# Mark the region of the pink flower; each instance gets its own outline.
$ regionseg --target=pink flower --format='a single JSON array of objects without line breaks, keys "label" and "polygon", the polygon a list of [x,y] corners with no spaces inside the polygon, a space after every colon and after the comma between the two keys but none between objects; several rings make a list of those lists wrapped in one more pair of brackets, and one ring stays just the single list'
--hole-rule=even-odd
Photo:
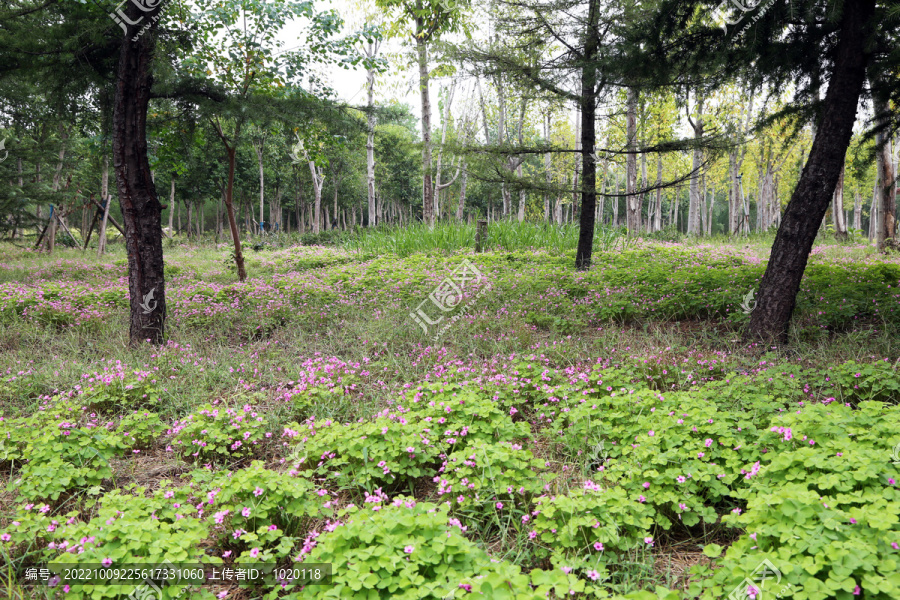
[{"label": "pink flower", "polygon": [[654,437],[655,436],[655,432],[652,430],[651,429],[648,433],[649,438],[650,437]]},{"label": "pink flower", "polygon": [[642,484],[645,489],[649,489],[650,485],[650,483],[649,482],[645,482]]},{"label": "pink flower", "polygon": [[707,438],[704,443],[707,448],[712,446],[711,445],[713,444],[713,440],[709,438]]},{"label": "pink flower", "polygon": [[412,554],[414,550],[414,546],[410,545],[408,545],[404,548],[404,552],[407,554]]},{"label": "pink flower", "polygon": [[498,510],[502,510],[503,508],[503,503],[501,502],[497,502],[496,505],[496,507]]},{"label": "pink flower", "polygon": [[646,544],[652,547],[653,545],[654,547],[654,541],[652,537],[645,537],[644,540],[645,544]]},{"label": "pink flower", "polygon": [[104,567],[109,567],[112,565],[113,561],[109,558],[107,557],[102,560],[101,563]]},{"label": "pink flower", "polygon": [[511,416],[515,415],[518,411],[515,407],[512,407],[509,412],[510,416]]},{"label": "pink flower", "polygon": [[859,585],[856,585],[853,591],[853,595],[860,595],[861,593],[861,589]]},{"label": "pink flower", "polygon": [[241,513],[243,517],[247,518],[250,516],[251,512],[251,508],[247,507],[246,507],[242,509]]},{"label": "pink flower", "polygon": [[250,556],[254,558],[255,558],[259,555],[260,551],[260,549],[258,548],[253,548],[250,552]]},{"label": "pink flower", "polygon": [[638,500],[641,504],[642,503],[646,502],[646,498],[643,495],[639,495]]},{"label": "pink flower", "polygon": [[599,579],[600,575],[596,570],[592,570],[587,573],[587,574],[590,579],[595,581]]},{"label": "pink flower", "polygon": [[228,596],[228,591],[221,591],[217,596],[217,598],[222,599]]},{"label": "pink flower", "polygon": [[5,534],[0,535],[0,540],[4,541],[2,542],[7,542],[11,540],[11,535],[7,533],[3,533]]},{"label": "pink flower", "polygon": [[254,496],[258,496],[257,497],[263,494],[264,492],[261,488],[257,487],[256,488],[253,493],[254,493]]},{"label": "pink flower", "polygon": [[269,531],[273,531],[278,529],[279,528],[275,525],[273,524],[269,526],[267,530]]},{"label": "pink flower", "polygon": [[530,531],[528,535],[529,539],[535,539],[536,535],[537,537],[537,532],[533,530],[531,531]]},{"label": "pink flower", "polygon": [[895,550],[900,549],[900,544],[899,546],[897,542],[892,542],[891,545]]},{"label": "pink flower", "polygon": [[603,543],[597,542],[593,544],[595,551],[603,551],[604,549]]}]

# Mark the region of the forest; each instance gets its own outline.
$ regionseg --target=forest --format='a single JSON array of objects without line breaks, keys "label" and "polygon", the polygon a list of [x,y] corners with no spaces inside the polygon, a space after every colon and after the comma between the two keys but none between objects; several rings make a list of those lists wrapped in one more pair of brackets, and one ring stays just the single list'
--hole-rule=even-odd
[{"label": "forest", "polygon": [[891,600],[900,597],[900,257],[896,204],[900,143],[900,3],[880,0],[337,0],[5,0],[0,9],[0,596],[16,599],[431,598],[671,600]]}]

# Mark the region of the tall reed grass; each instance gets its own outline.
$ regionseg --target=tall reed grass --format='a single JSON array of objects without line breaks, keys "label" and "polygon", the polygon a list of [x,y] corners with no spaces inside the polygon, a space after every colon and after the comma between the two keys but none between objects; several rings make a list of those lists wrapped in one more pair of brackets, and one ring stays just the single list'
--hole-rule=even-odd
[{"label": "tall reed grass", "polygon": [[[362,254],[373,255],[393,254],[402,257],[417,253],[433,253],[450,254],[475,248],[476,226],[472,224],[446,222],[436,224],[433,228],[421,223],[402,227],[391,227],[360,230],[344,239],[343,244],[345,249]],[[570,254],[576,252],[580,227],[573,224],[525,223],[498,221],[489,224],[485,249],[496,251],[543,250],[557,254]],[[633,240],[622,229],[599,226],[595,228],[593,245],[594,251],[609,251],[626,248]]]}]

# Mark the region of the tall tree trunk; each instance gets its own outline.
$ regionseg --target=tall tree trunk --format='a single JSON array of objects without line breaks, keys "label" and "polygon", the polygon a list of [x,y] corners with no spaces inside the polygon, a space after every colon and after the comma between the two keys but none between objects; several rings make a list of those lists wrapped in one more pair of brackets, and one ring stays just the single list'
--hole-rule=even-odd
[{"label": "tall tree trunk", "polygon": [[597,72],[592,63],[595,59],[599,49],[599,35],[597,27],[600,10],[600,0],[589,0],[588,15],[585,31],[584,57],[586,65],[581,72],[581,91],[580,95],[581,123],[582,193],[582,207],[580,219],[579,236],[575,265],[577,270],[586,270],[590,269],[595,225],[596,185],[595,150],[595,118],[597,99]]},{"label": "tall tree trunk", "polygon": [[853,226],[854,230],[858,231],[862,230],[861,218],[862,206],[861,196],[857,188],[854,195],[854,211]]},{"label": "tall tree trunk", "polygon": [[620,190],[619,173],[618,169],[615,174],[615,194],[613,202],[613,207],[612,224],[615,229],[619,226],[619,213],[620,197],[619,192]]},{"label": "tall tree trunk", "polygon": [[[573,220],[577,204],[578,194],[580,190],[579,185],[580,170],[584,167],[581,161],[576,161],[573,177],[571,211]],[[576,110],[576,120],[575,143],[576,156],[581,152],[582,144],[582,121],[580,117],[580,111]]]},{"label": "tall tree trunk", "polygon": [[308,163],[313,181],[314,197],[313,222],[312,233],[317,234],[321,232],[322,212],[322,189],[324,182],[324,168],[316,166],[314,161],[309,160]]},{"label": "tall tree trunk", "polygon": [[169,211],[169,220],[168,227],[169,235],[171,236],[173,232],[173,221],[175,209],[175,178],[174,173],[171,178],[170,184]]},{"label": "tall tree trunk", "polygon": [[[896,192],[891,140],[882,131],[876,135],[876,155],[878,190],[878,217],[875,240],[877,247],[881,250],[884,246],[886,240],[893,239],[895,235],[896,213]],[[883,120],[888,113],[886,104],[876,98],[875,105],[876,118]]]},{"label": "tall tree trunk", "polygon": [[629,233],[636,235],[640,233],[641,226],[640,201],[636,194],[637,186],[637,156],[635,152],[637,144],[637,106],[638,102],[637,91],[630,86],[627,91],[626,108],[626,141],[628,152],[626,156],[626,224]]},{"label": "tall tree trunk", "polygon": [[702,161],[702,150],[699,146],[699,141],[704,132],[703,111],[704,98],[698,94],[696,109],[696,121],[688,117],[694,133],[695,140],[698,144],[694,149],[692,155],[692,175],[690,183],[688,212],[687,231],[689,235],[701,235],[701,212],[700,169]]},{"label": "tall tree trunk", "polygon": [[435,174],[433,195],[434,201],[434,214],[439,217],[441,213],[441,205],[440,201],[441,191],[445,187],[441,185],[443,158],[443,152],[446,140],[450,116],[450,111],[457,83],[456,79],[453,79],[446,98],[444,108],[444,112],[442,120],[441,140],[437,160]]},{"label": "tall tree trunk", "polygon": [[832,211],[834,226],[834,234],[836,239],[842,241],[846,240],[848,236],[843,199],[844,165],[842,164],[837,184],[836,185],[833,197]]},{"label": "tall tree trunk", "polygon": [[[374,146],[375,131],[377,123],[377,117],[374,111],[374,94],[375,70],[368,70],[366,82],[367,98],[367,107],[369,111],[367,115],[367,139],[366,143],[367,173],[366,179],[367,187],[368,227],[376,226],[375,217],[375,169]],[[380,42],[372,42],[367,47],[367,55],[372,59],[377,53]]]},{"label": "tall tree trunk", "polygon": [[654,213],[653,231],[658,231],[662,229],[662,174],[663,170],[662,153],[657,153],[657,176],[656,183],[657,187],[656,194],[656,209]]},{"label": "tall tree trunk", "polygon": [[161,218],[161,207],[152,180],[147,152],[146,121],[152,82],[151,68],[156,42],[157,16],[163,4],[144,13],[136,4],[129,4],[126,11],[132,22],[143,16],[150,19],[149,30],[134,41],[128,35],[122,40],[116,79],[113,120],[113,153],[118,193],[122,210],[129,269],[130,325],[130,344],[134,346],[146,340],[159,345],[164,341],[166,306]]},{"label": "tall tree trunk", "polygon": [[[552,154],[548,152],[544,154],[544,160],[545,178],[548,189],[543,193],[544,209],[544,222],[550,222],[550,187],[552,184],[552,173],[551,164]],[[545,116],[544,123],[544,135],[545,143],[550,144],[551,132],[551,112],[548,110]]]},{"label": "tall tree trunk", "polygon": [[416,22],[416,44],[418,61],[421,105],[421,114],[423,145],[423,222],[433,227],[434,221],[431,168],[432,164],[431,119],[431,110],[429,94],[429,80],[427,50],[427,43],[425,37],[425,25],[423,17],[417,17]]},{"label": "tall tree trunk", "polygon": [[800,284],[816,234],[831,200],[851,137],[870,53],[867,41],[876,0],[857,0],[844,3],[833,67],[818,129],[805,168],[783,216],[760,287],[757,305],[751,314],[749,333],[750,337],[767,341],[776,338],[785,341]]},{"label": "tall tree trunk", "polygon": [[[641,152],[641,182],[640,189],[647,189],[647,165],[646,152]],[[644,204],[644,200],[646,193],[642,191],[638,197],[637,204],[638,216],[641,217],[640,213]],[[650,215],[650,210],[648,205],[648,211],[647,230],[649,233],[649,228],[651,224]]]},{"label": "tall tree trunk", "polygon": [[[265,137],[260,138],[262,139],[255,140],[253,145],[257,155],[259,172],[260,192],[259,219],[259,231],[260,235],[264,234],[264,193],[265,189],[264,180],[264,161]],[[270,220],[271,218],[271,208],[270,210]]]},{"label": "tall tree trunk", "polygon": [[102,256],[106,249],[107,233],[107,227],[111,202],[111,198],[109,192],[109,158],[108,153],[104,152],[101,179],[101,197],[104,207],[104,211],[100,227],[98,238],[98,258]]},{"label": "tall tree trunk", "polygon": [[[870,211],[868,231],[868,238],[871,243],[877,237],[878,221],[879,221],[878,214],[879,185],[877,180],[873,187],[873,194],[870,206]],[[881,160],[876,154],[876,162]]]},{"label": "tall tree trunk", "polygon": [[236,161],[236,147],[231,147],[226,144],[226,150],[228,162],[228,177],[226,189],[225,205],[234,246],[234,256],[236,265],[238,272],[239,281],[243,282],[246,278],[246,272],[242,252],[239,229],[236,221],[233,201],[234,195],[234,181]]},{"label": "tall tree trunk", "polygon": [[[460,190],[459,200],[456,215],[458,222],[463,220],[466,197],[467,185],[467,161],[463,158],[462,165],[462,176]],[[402,212],[398,213],[402,216]]]}]

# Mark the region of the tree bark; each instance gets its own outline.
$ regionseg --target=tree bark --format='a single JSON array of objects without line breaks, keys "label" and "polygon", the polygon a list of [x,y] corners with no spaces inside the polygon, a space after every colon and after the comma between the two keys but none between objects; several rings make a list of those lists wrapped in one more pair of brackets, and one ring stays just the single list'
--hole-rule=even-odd
[{"label": "tree bark", "polygon": [[[253,145],[257,155],[259,172],[260,192],[259,219],[259,230],[260,235],[264,234],[264,161],[265,135],[261,139],[255,140]],[[270,220],[271,218],[271,207],[270,209]]]},{"label": "tree bark", "polygon": [[146,340],[158,345],[164,341],[166,314],[166,303],[162,241],[161,208],[152,179],[147,151],[146,122],[152,79],[151,67],[156,43],[156,18],[163,4],[145,12],[132,2],[125,11],[132,22],[142,17],[150,19],[149,29],[133,41],[128,32],[121,44],[116,83],[113,119],[113,155],[118,193],[123,215],[129,270],[130,324],[130,344],[134,346]]},{"label": "tree bark", "polygon": [[[367,117],[367,139],[366,144],[367,166],[367,192],[368,226],[373,228],[376,224],[375,219],[375,169],[374,146],[375,131],[377,123],[377,117],[374,112],[374,94],[375,70],[368,70],[366,82],[368,112]],[[377,55],[380,42],[374,41],[367,46],[366,53],[369,58],[373,58]]]},{"label": "tree bark", "polygon": [[629,87],[627,92],[626,109],[626,140],[628,152],[626,156],[626,224],[629,233],[636,235],[640,233],[641,227],[641,219],[639,198],[636,194],[637,184],[637,156],[635,152],[637,143],[637,107],[638,101],[637,92],[633,87]]},{"label": "tree bark", "polygon": [[425,29],[425,23],[423,17],[416,18],[417,31],[416,44],[418,61],[421,105],[421,116],[423,143],[422,159],[423,163],[423,222],[433,227],[434,223],[431,168],[432,164],[431,117],[431,110],[429,94],[429,80],[427,50],[427,43],[424,37]]},{"label": "tree bark", "polygon": [[844,165],[842,165],[833,196],[832,211],[834,227],[834,235],[837,240],[842,241],[846,240],[848,236],[843,199]]},{"label": "tree bark", "polygon": [[243,282],[246,278],[246,272],[241,247],[240,234],[235,215],[233,200],[234,182],[236,159],[236,148],[230,147],[226,145],[226,149],[228,161],[228,176],[225,200],[225,206],[234,245],[234,255],[238,273],[239,281]]},{"label": "tree bark", "polygon": [[[688,235],[698,235],[702,233],[701,226],[701,213],[700,168],[702,161],[702,149],[697,145],[692,152],[692,175],[689,190],[689,199],[687,229]],[[698,143],[704,132],[703,111],[704,97],[697,95],[696,122],[689,115],[688,118],[693,130],[695,139]]]},{"label": "tree bark", "polygon": [[98,258],[102,256],[106,249],[107,233],[107,227],[109,216],[110,203],[109,186],[109,159],[108,154],[104,151],[103,164],[103,168],[101,176],[101,198],[104,204],[104,209],[98,239]]},{"label": "tree bark", "polygon": [[597,72],[592,64],[599,49],[599,35],[597,27],[600,10],[600,0],[589,0],[588,17],[585,32],[584,58],[586,64],[581,73],[581,149],[582,165],[582,207],[580,221],[579,238],[575,265],[577,270],[586,270],[590,269],[595,225],[596,185],[595,150],[595,118],[597,99]]},{"label": "tree bark", "polygon": [[876,0],[857,0],[844,3],[833,67],[818,129],[804,170],[783,216],[759,290],[757,305],[751,314],[748,336],[767,342],[776,339],[785,342],[797,294],[816,235],[832,197],[851,137],[870,53],[867,41]]},{"label": "tree bark", "polygon": [[[544,205],[544,222],[550,222],[550,191],[549,189],[552,184],[552,177],[551,162],[552,156],[550,152],[544,153],[544,160],[545,178],[548,189],[544,193],[543,197]],[[551,132],[551,112],[548,110],[545,116],[544,123],[544,133],[545,143],[550,144]]]},{"label": "tree bark", "polygon": [[[878,219],[875,234],[876,246],[880,249],[884,248],[886,240],[894,238],[896,218],[896,197],[895,176],[893,164],[891,139],[880,131],[876,136],[878,195]],[[888,114],[887,107],[882,101],[875,99],[875,115],[880,120],[890,118],[883,116]]]}]

